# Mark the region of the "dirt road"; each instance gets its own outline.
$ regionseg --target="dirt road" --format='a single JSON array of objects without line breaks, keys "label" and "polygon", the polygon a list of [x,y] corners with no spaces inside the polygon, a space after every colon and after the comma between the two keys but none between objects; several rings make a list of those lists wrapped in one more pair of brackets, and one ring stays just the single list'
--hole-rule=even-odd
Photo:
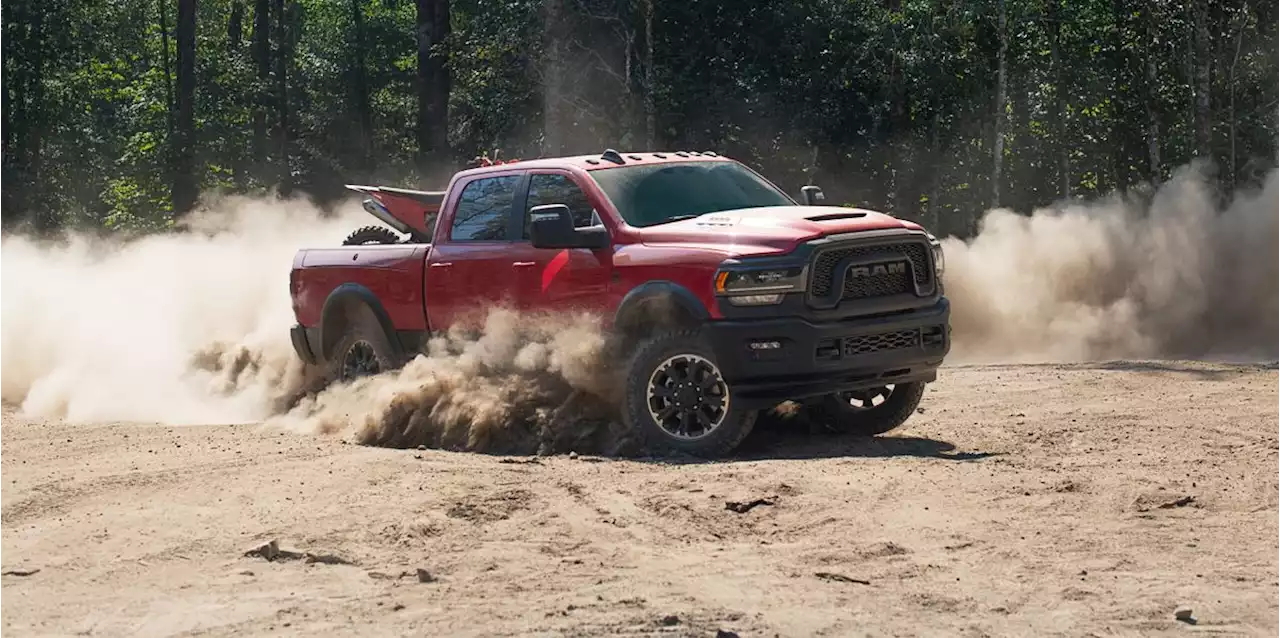
[{"label": "dirt road", "polygon": [[[926,395],[921,415],[894,435],[873,441],[759,431],[739,459],[716,463],[669,463],[560,457],[531,460],[442,452],[362,448],[328,438],[239,426],[70,425],[5,416],[3,427],[3,629],[6,635],[543,635],[715,635],[718,630],[745,636],[952,635],[1143,635],[1201,631],[1224,635],[1277,635],[1277,374],[1274,367],[1162,362],[1077,365],[950,367]],[[302,556],[263,560],[244,551],[273,539]],[[726,508],[727,502],[767,501],[741,514]],[[1179,605],[1192,608],[1195,626],[1173,619]]]}]

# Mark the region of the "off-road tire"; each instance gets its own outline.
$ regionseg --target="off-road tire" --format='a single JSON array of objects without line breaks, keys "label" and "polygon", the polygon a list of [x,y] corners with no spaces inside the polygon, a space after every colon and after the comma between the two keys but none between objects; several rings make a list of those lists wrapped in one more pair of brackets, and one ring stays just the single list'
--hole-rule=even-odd
[{"label": "off-road tire", "polygon": [[810,418],[822,428],[832,433],[872,436],[886,433],[902,425],[913,415],[921,400],[925,386],[924,382],[896,383],[882,404],[863,409],[852,405],[846,396],[838,393],[825,396],[816,404],[810,407]]},{"label": "off-road tire", "polygon": [[400,236],[390,229],[380,226],[372,225],[359,228],[350,234],[344,240],[342,245],[347,246],[373,244],[396,244],[401,242]]},{"label": "off-road tire", "polygon": [[[327,378],[332,383],[343,383],[352,381],[357,377],[386,372],[399,366],[399,360],[385,332],[371,311],[362,305],[347,317],[346,328],[332,348],[326,355],[325,365]],[[370,354],[377,370],[353,370],[351,358],[368,359]]]},{"label": "off-road tire", "polygon": [[662,452],[676,452],[703,458],[714,458],[724,456],[736,448],[753,429],[758,412],[736,406],[726,384],[719,386],[727,399],[722,419],[706,433],[696,438],[681,438],[664,430],[650,410],[650,386],[655,376],[665,364],[681,355],[689,355],[712,365],[720,374],[713,354],[696,329],[660,334],[643,341],[634,349],[625,366],[625,388],[622,414],[624,423],[650,450]]}]

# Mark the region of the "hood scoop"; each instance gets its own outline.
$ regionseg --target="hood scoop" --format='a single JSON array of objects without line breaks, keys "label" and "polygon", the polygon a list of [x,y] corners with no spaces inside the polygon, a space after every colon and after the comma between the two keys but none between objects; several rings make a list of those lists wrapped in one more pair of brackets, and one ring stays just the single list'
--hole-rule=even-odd
[{"label": "hood scoop", "polygon": [[812,216],[804,218],[810,221],[818,222],[827,221],[832,221],[846,219],[853,219],[866,217],[866,212],[839,212]]}]

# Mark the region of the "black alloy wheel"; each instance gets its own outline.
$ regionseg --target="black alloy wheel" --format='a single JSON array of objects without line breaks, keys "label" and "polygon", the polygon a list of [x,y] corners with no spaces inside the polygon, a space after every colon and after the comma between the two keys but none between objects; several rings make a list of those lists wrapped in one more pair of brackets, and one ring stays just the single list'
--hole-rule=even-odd
[{"label": "black alloy wheel", "polygon": [[344,354],[342,362],[341,375],[343,381],[349,381],[360,377],[376,375],[381,371],[381,365],[373,345],[364,340],[353,341]]},{"label": "black alloy wheel", "polygon": [[734,450],[753,429],[759,411],[732,399],[733,391],[723,372],[717,367],[715,354],[698,328],[672,332],[661,332],[641,341],[630,355],[622,372],[625,389],[623,397],[622,416],[627,429],[636,434],[644,447],[654,452],[686,454],[704,458],[722,457]]},{"label": "black alloy wheel", "polygon": [[706,358],[693,354],[682,354],[668,358],[655,369],[648,382],[648,405],[650,416],[664,432],[679,439],[694,440],[707,436],[723,423],[730,409],[728,389],[718,368]]},{"label": "black alloy wheel", "polygon": [[895,388],[894,383],[879,387],[836,393],[837,398],[856,410],[866,410],[873,409],[887,403]]},{"label": "black alloy wheel", "polygon": [[825,396],[821,402],[809,408],[811,417],[831,432],[872,436],[886,433],[902,425],[913,415],[922,398],[926,383],[921,382],[906,382],[850,391],[838,392]]}]

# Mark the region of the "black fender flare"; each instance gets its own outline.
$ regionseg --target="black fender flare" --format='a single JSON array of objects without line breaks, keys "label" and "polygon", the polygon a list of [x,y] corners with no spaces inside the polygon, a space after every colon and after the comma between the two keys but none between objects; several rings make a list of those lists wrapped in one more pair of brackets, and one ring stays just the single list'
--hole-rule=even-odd
[{"label": "black fender flare", "polygon": [[388,342],[399,357],[404,358],[404,350],[389,315],[375,294],[365,286],[354,283],[344,283],[335,288],[327,297],[322,307],[317,358],[327,360],[333,345],[337,343],[345,329],[345,322],[349,311],[360,306],[368,307],[384,331]]},{"label": "black fender flare", "polygon": [[613,326],[615,331],[621,334],[634,334],[641,330],[653,327],[675,327],[690,328],[699,326],[710,319],[710,314],[699,299],[687,288],[671,281],[659,280],[644,283],[629,291],[620,302],[614,316]]}]

